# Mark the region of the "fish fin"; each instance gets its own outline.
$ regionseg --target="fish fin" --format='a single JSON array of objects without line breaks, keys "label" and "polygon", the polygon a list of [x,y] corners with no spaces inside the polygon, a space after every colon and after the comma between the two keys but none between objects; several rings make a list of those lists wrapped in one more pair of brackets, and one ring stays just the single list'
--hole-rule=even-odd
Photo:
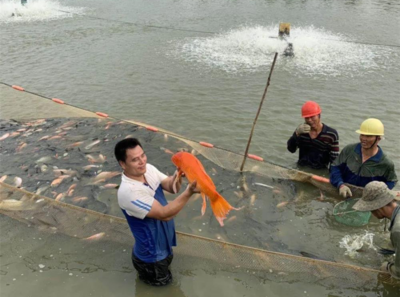
[{"label": "fish fin", "polygon": [[211,207],[215,216],[217,220],[221,226],[224,226],[223,221],[226,217],[228,214],[230,210],[240,210],[237,208],[235,208],[230,205],[219,193],[215,192],[216,195],[214,197],[210,197],[210,199]]},{"label": "fish fin", "polygon": [[204,216],[206,209],[206,195],[203,193],[201,193],[201,194],[203,201],[201,211],[202,216]]}]

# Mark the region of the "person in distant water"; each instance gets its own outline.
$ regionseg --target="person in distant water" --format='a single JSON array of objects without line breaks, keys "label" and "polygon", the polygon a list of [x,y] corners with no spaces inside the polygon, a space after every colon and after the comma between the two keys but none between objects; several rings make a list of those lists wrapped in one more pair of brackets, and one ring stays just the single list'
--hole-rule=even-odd
[{"label": "person in distant water", "polygon": [[390,191],[385,183],[377,181],[372,181],[365,186],[362,198],[352,207],[356,210],[361,211],[371,211],[374,216],[379,219],[387,218],[391,220],[389,229],[390,233],[390,239],[394,249],[395,255],[394,262],[384,262],[381,267],[382,271],[388,272],[395,278],[400,278],[400,205],[397,204],[396,200],[400,200],[392,191]]},{"label": "person in distant water", "polygon": [[373,118],[369,118],[362,123],[359,130],[355,131],[360,135],[360,143],[351,144],[346,146],[341,152],[338,158],[335,160],[330,169],[330,181],[332,185],[339,189],[339,193],[343,198],[351,197],[352,193],[350,189],[345,183],[361,187],[365,186],[372,181],[380,181],[385,182],[387,186],[391,189],[395,186],[397,179],[393,162],[387,157],[378,144],[384,134],[384,126],[380,120]]},{"label": "person in distant water", "polygon": [[163,190],[176,194],[181,188],[181,179],[177,177],[177,172],[172,176],[168,177],[152,165],[148,164],[146,155],[139,141],[133,138],[128,138],[116,143],[114,154],[123,170],[122,179],[118,192],[118,202],[126,218],[135,239],[132,255],[133,265],[138,272],[139,279],[148,284],[155,286],[166,285],[172,281],[172,275],[169,268],[173,258],[172,246],[176,246],[176,237],[173,217],[176,216],[196,191],[196,181],[188,185],[185,191],[168,204],[164,195]]},{"label": "person in distant water", "polygon": [[321,122],[321,108],[315,101],[307,101],[302,107],[301,112],[305,122],[298,126],[287,143],[287,150],[294,154],[298,148],[299,150],[299,154],[298,165],[303,166],[307,166],[315,169],[328,168],[330,163],[334,161],[339,154],[339,137],[337,131],[334,129]]}]

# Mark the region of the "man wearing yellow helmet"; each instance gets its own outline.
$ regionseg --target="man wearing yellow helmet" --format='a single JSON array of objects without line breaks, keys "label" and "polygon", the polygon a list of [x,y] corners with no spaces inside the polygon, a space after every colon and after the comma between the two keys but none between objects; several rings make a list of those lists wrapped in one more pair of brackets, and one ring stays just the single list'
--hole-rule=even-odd
[{"label": "man wearing yellow helmet", "polygon": [[394,167],[394,163],[390,160],[378,145],[379,142],[384,134],[384,126],[380,120],[373,118],[369,118],[362,123],[359,130],[355,131],[360,135],[360,143],[347,145],[341,152],[339,156],[333,163],[330,169],[330,183],[339,189],[339,193],[343,198],[351,197],[352,193],[350,189],[345,183],[351,184],[357,186],[363,187],[371,181],[380,181],[386,183],[389,189],[393,188],[397,182],[397,178]]}]

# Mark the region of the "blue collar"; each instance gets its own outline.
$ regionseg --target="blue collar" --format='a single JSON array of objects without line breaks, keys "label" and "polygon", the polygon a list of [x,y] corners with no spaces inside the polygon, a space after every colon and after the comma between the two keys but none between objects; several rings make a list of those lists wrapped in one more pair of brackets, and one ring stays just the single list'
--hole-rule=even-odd
[{"label": "blue collar", "polygon": [[[380,162],[383,156],[383,152],[379,145],[378,146],[378,150],[377,154],[372,157],[368,159],[368,161],[370,160],[378,163],[379,162]],[[361,149],[361,145],[359,142],[356,146],[354,151],[361,157],[362,155]]]}]

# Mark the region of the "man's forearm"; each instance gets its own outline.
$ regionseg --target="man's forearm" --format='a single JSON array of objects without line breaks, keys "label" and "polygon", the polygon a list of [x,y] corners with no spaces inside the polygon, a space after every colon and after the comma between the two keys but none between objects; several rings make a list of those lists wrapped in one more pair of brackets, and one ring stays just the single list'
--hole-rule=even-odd
[{"label": "man's forearm", "polygon": [[191,196],[190,192],[186,189],[185,191],[171,202],[164,206],[163,211],[162,218],[160,218],[164,221],[168,221],[170,220],[178,214],[186,204]]}]

